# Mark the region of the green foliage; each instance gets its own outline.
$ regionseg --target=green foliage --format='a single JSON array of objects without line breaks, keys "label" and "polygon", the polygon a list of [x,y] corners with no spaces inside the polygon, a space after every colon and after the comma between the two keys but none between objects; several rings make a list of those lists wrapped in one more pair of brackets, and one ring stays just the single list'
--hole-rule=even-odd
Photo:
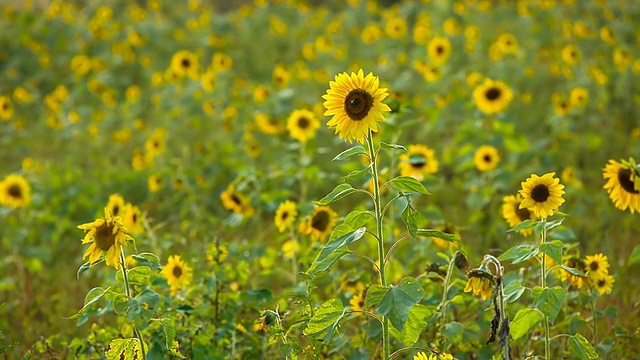
[{"label": "green foliage", "polygon": [[534,326],[543,319],[543,315],[538,311],[534,309],[528,308],[521,308],[510,323],[511,336],[515,340],[519,339],[529,333]]},{"label": "green foliage", "polygon": [[303,332],[304,335],[309,337],[318,338],[328,342],[330,341],[333,334],[340,321],[344,316],[346,311],[341,302],[337,299],[332,299],[322,304],[319,308],[315,310],[313,317],[309,321]]},{"label": "green foliage", "polygon": [[341,257],[348,253],[346,246],[360,239],[366,233],[366,228],[364,227],[347,233],[339,237],[329,240],[323,247],[316,257],[312,264],[306,272],[307,275],[314,276],[319,272],[327,269]]},{"label": "green foliage", "polygon": [[562,287],[558,286],[551,288],[544,288],[537,286],[533,288],[532,293],[534,301],[534,306],[542,312],[549,320],[553,324],[560,311],[566,296],[566,292]]},{"label": "green foliage", "polygon": [[403,331],[406,323],[409,317],[410,309],[421,300],[424,294],[424,290],[420,284],[416,279],[410,277],[406,277],[396,286],[390,286],[386,291],[379,303],[375,312],[381,315],[388,317],[393,326],[400,331]]}]

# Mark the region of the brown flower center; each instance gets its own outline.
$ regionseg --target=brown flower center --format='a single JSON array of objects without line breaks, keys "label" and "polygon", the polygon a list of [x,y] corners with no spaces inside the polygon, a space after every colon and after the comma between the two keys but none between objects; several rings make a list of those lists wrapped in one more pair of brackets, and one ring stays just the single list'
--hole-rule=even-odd
[{"label": "brown flower center", "polygon": [[281,218],[283,221],[287,219],[289,215],[289,213],[288,212],[284,212],[281,214]]},{"label": "brown flower center", "polygon": [[532,199],[537,202],[540,203],[546,202],[550,195],[549,189],[546,185],[542,184],[538,184],[532,189],[531,194]]},{"label": "brown flower center", "polygon": [[16,198],[22,198],[22,190],[19,185],[15,184],[11,184],[8,189],[8,193],[11,197]]},{"label": "brown flower center", "polygon": [[2,104],[2,109],[4,110],[8,110],[9,108],[9,104],[5,102]]},{"label": "brown flower center", "polygon": [[172,272],[173,274],[176,278],[180,278],[183,272],[180,266],[174,266]]},{"label": "brown flower center", "polygon": [[626,168],[623,168],[618,171],[618,181],[620,185],[626,192],[634,194],[639,194],[640,192],[640,191],[636,190],[634,186],[634,182],[631,179],[631,174],[632,176],[631,170]]},{"label": "brown flower center", "polygon": [[120,209],[118,205],[115,205],[112,209],[112,216],[118,216]]},{"label": "brown flower center", "polygon": [[495,87],[492,87],[488,89],[485,94],[486,99],[490,101],[493,101],[500,98],[501,96],[501,91],[499,88]]},{"label": "brown flower center", "polygon": [[606,284],[606,280],[604,279],[599,279],[597,282],[597,286],[601,288],[605,286]]},{"label": "brown flower center", "polygon": [[345,99],[344,105],[344,109],[349,118],[354,121],[360,121],[366,117],[373,106],[373,102],[374,100],[371,94],[366,91],[362,89],[354,89],[349,92]]},{"label": "brown flower center", "polygon": [[189,59],[185,58],[183,58],[181,62],[182,67],[185,68],[189,68],[191,65],[191,63]]},{"label": "brown flower center", "polygon": [[242,201],[241,200],[236,194],[232,194],[231,196],[231,200],[238,205],[242,205]]},{"label": "brown flower center", "polygon": [[518,218],[519,218],[521,222],[527,220],[531,219],[531,213],[528,209],[524,208],[521,209],[517,207],[515,211]]},{"label": "brown flower center", "polygon": [[484,155],[483,159],[486,163],[490,163],[492,162],[492,158],[489,154],[485,154],[487,155]]},{"label": "brown flower center", "polygon": [[596,272],[599,268],[599,263],[596,261],[590,263],[590,270],[594,272]]},{"label": "brown flower center", "polygon": [[305,129],[309,126],[310,122],[306,117],[300,117],[298,120],[298,124],[299,128],[304,129]]},{"label": "brown flower center", "polygon": [[444,52],[444,50],[443,46],[437,46],[436,48],[436,52],[439,56],[440,55]]},{"label": "brown flower center", "polygon": [[107,251],[114,245],[115,241],[115,234],[113,234],[114,224],[105,222],[101,226],[97,227],[94,236],[94,240],[98,248],[103,251]]},{"label": "brown flower center", "polygon": [[325,211],[320,211],[313,216],[311,223],[312,228],[313,228],[322,232],[325,231],[329,223],[330,218],[329,214]]},{"label": "brown flower center", "polygon": [[135,212],[132,216],[132,222],[135,223],[137,222],[137,215]]}]

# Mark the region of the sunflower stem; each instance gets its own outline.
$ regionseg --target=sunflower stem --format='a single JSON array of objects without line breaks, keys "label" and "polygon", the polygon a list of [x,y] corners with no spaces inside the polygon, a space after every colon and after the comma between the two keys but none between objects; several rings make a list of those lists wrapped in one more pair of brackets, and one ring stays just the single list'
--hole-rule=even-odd
[{"label": "sunflower stem", "polygon": [[442,342],[441,346],[442,350],[447,350],[444,346],[444,337],[443,333],[445,325],[446,316],[448,301],[448,292],[454,265],[455,265],[455,257],[452,257],[450,260],[445,278],[444,285],[443,293],[441,303],[440,320],[439,333],[439,337]]},{"label": "sunflower stem", "polygon": [[[124,248],[121,247],[120,256],[120,267],[123,275],[123,279],[125,291],[125,294],[130,298],[132,297],[132,293],[130,287],[130,285],[126,268],[126,258],[124,252]],[[144,348],[144,344],[143,340],[142,335],[135,325],[135,324],[131,323],[132,327],[133,327],[134,333],[140,344],[141,351],[143,360],[146,360],[146,353]]]},{"label": "sunflower stem", "polygon": [[590,286],[591,303],[591,307],[593,322],[593,344],[596,345],[598,344],[597,318],[596,305],[597,298],[593,296],[595,295],[593,294],[593,290]]},{"label": "sunflower stem", "polygon": [[[385,266],[385,256],[383,232],[382,221],[382,213],[380,191],[380,187],[378,179],[377,158],[372,138],[372,132],[370,129],[368,135],[366,138],[369,151],[371,158],[371,170],[374,192],[374,208],[376,221],[376,225],[378,245],[378,254],[380,270],[380,280],[383,287],[387,286]],[[388,360],[390,357],[389,318],[383,315],[383,331],[382,335],[383,339],[383,359]]]},{"label": "sunflower stem", "polygon": [[[544,328],[545,332],[545,336],[544,340],[545,344],[545,359],[550,360],[550,331],[549,320],[546,314],[543,314]],[[546,268],[546,254],[543,254],[541,264],[541,285],[544,291],[547,287],[547,281],[546,277],[547,273]],[[539,220],[543,226],[541,234],[541,243],[544,244],[546,243],[547,234],[546,223],[546,218]]]}]

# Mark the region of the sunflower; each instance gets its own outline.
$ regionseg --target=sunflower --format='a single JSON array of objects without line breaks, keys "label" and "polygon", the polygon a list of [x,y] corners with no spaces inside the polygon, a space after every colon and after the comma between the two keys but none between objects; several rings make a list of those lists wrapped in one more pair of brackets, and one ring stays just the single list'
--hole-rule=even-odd
[{"label": "sunflower", "polygon": [[379,132],[378,121],[385,121],[382,111],[391,111],[390,107],[381,102],[388,96],[387,88],[379,88],[379,78],[370,73],[365,77],[362,68],[356,73],[341,73],[335,76],[335,81],[328,82],[330,87],[322,97],[326,100],[323,105],[327,109],[324,113],[325,116],[332,116],[331,120],[326,124],[330,127],[336,126],[336,132],[343,139],[351,143],[354,140],[362,143],[369,130]]},{"label": "sunflower", "polygon": [[166,279],[171,288],[171,295],[175,296],[180,289],[185,286],[190,284],[192,276],[192,269],[183,261],[179,255],[173,255],[168,258],[167,264],[163,268],[161,272]]},{"label": "sunflower", "polygon": [[354,294],[350,300],[349,299],[349,303],[351,306],[351,310],[354,311],[365,311],[365,303],[366,291],[364,291],[358,294]]},{"label": "sunflower", "polygon": [[272,81],[275,87],[279,88],[283,88],[287,86],[291,78],[291,73],[284,64],[276,64],[273,70],[272,75]]},{"label": "sunflower", "polygon": [[580,60],[580,53],[576,46],[572,44],[568,44],[563,47],[563,48],[561,52],[561,56],[564,62],[568,64],[569,65],[576,65]]},{"label": "sunflower", "polygon": [[467,284],[463,292],[469,292],[473,291],[473,295],[480,295],[483,300],[485,300],[491,296],[494,279],[493,275],[492,275],[485,271],[477,269],[468,272],[467,276],[469,279]]},{"label": "sunflower", "polygon": [[587,89],[581,87],[577,87],[572,89],[569,96],[571,105],[572,107],[577,108],[583,107],[586,105],[588,98],[589,93]]},{"label": "sunflower", "polygon": [[271,135],[276,135],[282,133],[286,128],[276,118],[263,113],[258,113],[254,115],[254,121],[256,125],[263,133]]},{"label": "sunflower", "polygon": [[275,220],[275,224],[279,231],[282,233],[289,229],[295,221],[297,214],[297,204],[292,201],[286,200],[285,202],[281,203],[276,211]]},{"label": "sunflower", "polygon": [[637,211],[640,212],[640,176],[638,168],[632,158],[629,162],[624,161],[618,162],[614,160],[610,160],[603,170],[603,178],[608,181],[603,188],[606,189],[615,207],[623,211],[629,208],[632,214]]},{"label": "sunflower", "polygon": [[25,178],[19,175],[12,174],[5,177],[5,178],[0,184],[0,205],[14,208],[23,207],[27,207],[31,201],[31,187]]},{"label": "sunflower", "polygon": [[500,157],[498,151],[495,147],[487,145],[483,145],[475,152],[474,157],[474,163],[477,169],[481,171],[489,171],[495,169],[500,161]]},{"label": "sunflower", "polygon": [[[574,255],[569,256],[563,256],[563,265],[568,266],[566,267],[574,268],[584,273],[587,271],[586,265],[584,261],[580,258]],[[584,278],[580,276],[574,275],[567,271],[561,268],[560,275],[561,281],[568,281],[572,285],[579,289],[583,286],[584,282]]]},{"label": "sunflower", "polygon": [[299,141],[305,143],[310,139],[314,137],[317,129],[320,128],[320,123],[313,112],[305,109],[295,110],[290,114],[287,123],[287,128],[289,131],[290,136]]},{"label": "sunflower", "polygon": [[144,230],[142,225],[143,219],[140,209],[136,206],[135,206],[130,203],[126,203],[123,214],[123,224],[128,230],[130,234],[135,235],[141,234]]},{"label": "sunflower", "polygon": [[427,47],[427,52],[432,64],[436,66],[440,66],[447,62],[451,54],[452,45],[449,39],[445,37],[441,37],[435,36],[429,43]]},{"label": "sunflower", "polygon": [[[535,221],[536,217],[531,211],[525,208],[520,208],[520,203],[521,205],[523,199],[520,194],[505,196],[503,199],[502,213],[503,217],[508,223],[510,227],[514,227],[522,222],[526,220],[530,220]],[[533,232],[533,228],[529,228],[517,231],[524,236],[530,236]]]},{"label": "sunflower", "polygon": [[588,254],[585,259],[585,264],[588,275],[590,279],[595,280],[608,275],[608,270],[609,266],[608,260],[606,255],[599,253],[598,254],[589,256]]},{"label": "sunflower", "polygon": [[420,181],[423,179],[425,174],[432,174],[437,172],[439,167],[439,163],[435,158],[435,151],[426,146],[418,144],[409,145],[407,153],[400,155],[399,159],[400,159],[399,169],[402,176],[411,176]]},{"label": "sunflower", "polygon": [[572,105],[571,100],[558,94],[554,93],[551,97],[552,102],[554,106],[554,111],[556,114],[561,116],[566,115],[572,110]]},{"label": "sunflower", "polygon": [[196,55],[193,53],[185,50],[181,50],[176,53],[172,56],[171,63],[171,69],[177,76],[182,77],[187,76],[194,80],[198,79],[199,64]]},{"label": "sunflower", "polygon": [[13,107],[10,100],[8,96],[0,96],[0,118],[4,120],[5,121],[9,121],[13,115]]},{"label": "sunflower", "polygon": [[86,233],[84,238],[82,244],[92,243],[84,253],[83,260],[89,256],[89,262],[92,264],[99,260],[100,256],[105,252],[105,260],[107,265],[119,269],[120,267],[119,258],[122,252],[122,246],[126,244],[126,240],[133,240],[127,233],[127,229],[123,226],[121,217],[113,217],[108,208],[104,208],[105,218],[99,218],[92,222],[79,225],[77,227]]},{"label": "sunflower", "polygon": [[473,92],[473,97],[479,110],[487,114],[494,114],[503,111],[509,104],[513,98],[513,94],[510,88],[501,81],[496,81],[486,78],[483,83],[475,88]]},{"label": "sunflower", "polygon": [[559,184],[559,179],[554,178],[556,172],[551,172],[540,177],[534,173],[526,181],[521,183],[522,189],[518,192],[522,195],[523,200],[519,207],[521,209],[525,208],[531,210],[538,217],[546,218],[553,215],[553,212],[566,201],[561,197],[565,193],[563,189],[565,185]]},{"label": "sunflower", "polygon": [[451,354],[445,353],[436,354],[432,353],[427,354],[427,353],[421,351],[414,355],[413,360],[453,360],[453,356]]},{"label": "sunflower", "polygon": [[283,253],[283,257],[286,259],[294,259],[295,255],[295,253],[299,252],[300,248],[300,246],[298,242],[294,239],[290,239],[283,243],[283,244],[281,249]]},{"label": "sunflower", "polygon": [[163,186],[162,178],[158,175],[152,175],[148,177],[148,187],[150,191],[154,193],[160,190]]},{"label": "sunflower", "polygon": [[214,71],[219,72],[226,72],[230,70],[233,66],[233,62],[232,58],[225,54],[217,52],[213,54],[212,59],[211,66]]},{"label": "sunflower", "polygon": [[385,25],[385,31],[389,37],[389,38],[394,39],[399,39],[405,36],[407,29],[407,22],[404,18],[400,17],[393,17],[388,20]]},{"label": "sunflower", "polygon": [[336,223],[337,214],[329,206],[315,206],[314,211],[304,222],[300,224],[299,229],[300,232],[306,235],[311,235],[314,240],[322,240],[331,233]]},{"label": "sunflower", "polygon": [[223,203],[223,205],[226,209],[234,211],[235,213],[243,215],[247,217],[253,215],[254,210],[251,205],[250,198],[242,193],[237,192],[234,184],[230,184],[220,197]]},{"label": "sunflower", "polygon": [[615,278],[611,275],[607,274],[595,279],[590,279],[592,286],[601,294],[599,295],[603,295],[611,291],[612,291],[613,285],[614,281],[615,283]]},{"label": "sunflower", "polygon": [[125,207],[125,201],[123,197],[121,195],[117,194],[112,194],[110,196],[106,207],[110,214],[115,217],[118,216],[122,217]]},{"label": "sunflower", "polygon": [[164,152],[166,145],[165,146],[166,140],[166,130],[162,128],[157,128],[154,132],[152,136],[148,138],[145,142],[145,148],[149,157],[154,158],[158,156]]},{"label": "sunflower", "polygon": [[515,53],[518,49],[518,43],[517,38],[512,34],[508,33],[504,33],[499,36],[497,43],[503,54],[511,54]]},{"label": "sunflower", "polygon": [[200,80],[201,84],[202,87],[205,92],[210,93],[214,90],[216,82],[216,74],[213,70],[209,70],[205,72],[201,76]]}]

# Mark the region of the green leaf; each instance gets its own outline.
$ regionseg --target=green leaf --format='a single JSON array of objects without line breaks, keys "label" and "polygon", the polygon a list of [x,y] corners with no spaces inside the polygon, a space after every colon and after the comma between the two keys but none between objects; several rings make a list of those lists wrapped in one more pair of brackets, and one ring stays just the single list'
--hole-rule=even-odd
[{"label": "green leaf", "polygon": [[167,349],[171,350],[173,345],[174,340],[176,335],[175,324],[174,320],[173,320],[169,318],[163,318],[159,320],[157,320],[161,323],[165,337],[165,344],[167,348]]},{"label": "green leaf", "polygon": [[394,150],[399,150],[405,153],[409,152],[408,151],[404,146],[397,144],[390,144],[383,142],[378,143],[380,144],[381,148],[384,148]]},{"label": "green leaf", "polygon": [[563,243],[559,240],[554,240],[546,243],[541,243],[539,246],[539,251],[547,255],[553,259],[557,264],[562,264],[562,251]]},{"label": "green leaf", "polygon": [[561,264],[560,267],[573,275],[581,277],[586,277],[586,274],[581,271],[577,269],[566,266]]},{"label": "green leaf", "polygon": [[434,237],[448,241],[453,242],[462,240],[459,237],[453,234],[443,232],[438,230],[432,229],[417,229],[417,235],[420,236],[430,237]]},{"label": "green leaf", "polygon": [[513,227],[506,232],[515,232],[521,230],[527,229],[533,227],[537,223],[532,221],[528,219]]},{"label": "green leaf", "polygon": [[396,286],[391,286],[383,297],[376,311],[379,314],[388,317],[390,321],[399,331],[403,331],[405,322],[407,321],[411,307],[420,301],[424,295],[424,291],[419,282],[415,279],[411,277],[406,277]]},{"label": "green leaf", "polygon": [[539,253],[538,249],[533,247],[530,245],[523,244],[525,245],[518,245],[511,248],[497,258],[502,261],[508,260],[512,260],[512,264],[516,264],[527,260],[534,257]]},{"label": "green leaf", "polygon": [[570,337],[568,343],[574,355],[578,358],[582,360],[591,360],[600,359],[596,351],[588,341],[585,337],[580,334],[575,335]]},{"label": "green leaf", "polygon": [[362,227],[372,220],[375,220],[375,215],[370,211],[352,211],[344,218],[343,224],[348,225],[352,229],[356,229]]},{"label": "green leaf", "polygon": [[82,265],[80,267],[77,272],[77,279],[79,279],[80,275],[87,271],[94,266],[103,262],[104,261],[104,257],[99,257],[101,258],[92,264],[90,262],[86,262]]},{"label": "green leaf", "polygon": [[84,306],[75,314],[67,319],[75,319],[79,317],[91,306],[101,299],[104,295],[108,293],[110,287],[105,289],[101,287],[95,287],[89,291],[85,297]]},{"label": "green leaf", "polygon": [[543,319],[543,315],[539,312],[534,309],[528,308],[521,308],[510,323],[509,325],[512,338],[516,340],[525,335],[539,322]]},{"label": "green leaf", "polygon": [[319,272],[328,269],[333,263],[346,254],[348,250],[341,248],[362,238],[366,231],[366,227],[362,227],[344,235],[334,239],[330,239],[323,247],[310,267],[306,272],[307,275],[314,276]]},{"label": "green leaf", "polygon": [[415,192],[427,195],[431,195],[424,186],[419,181],[412,177],[406,176],[399,176],[390,180],[389,183],[391,186],[400,191],[407,192]]},{"label": "green leaf", "polygon": [[337,155],[332,159],[332,161],[336,161],[343,160],[349,157],[356,155],[362,154],[366,154],[365,150],[363,146],[359,145],[355,146],[345,150]]},{"label": "green leaf", "polygon": [[562,287],[558,286],[551,288],[544,288],[537,286],[532,289],[532,293],[534,300],[534,306],[542,312],[549,320],[553,324],[560,311],[566,296],[566,292]]},{"label": "green leaf", "polygon": [[371,166],[372,165],[370,165],[362,169],[356,170],[355,170],[344,176],[339,179],[344,182],[354,180],[359,178],[368,173]]},{"label": "green leaf", "polygon": [[419,304],[415,304],[410,310],[408,319],[402,332],[398,331],[394,326],[390,327],[390,333],[404,344],[404,346],[412,346],[417,342],[421,333],[428,324],[428,320],[434,313],[434,308]]},{"label": "green leaf", "polygon": [[160,302],[160,297],[157,293],[150,289],[144,289],[136,298],[140,304],[146,304],[147,308],[153,309],[157,307]]},{"label": "green leaf", "polygon": [[545,227],[547,230],[548,231],[552,229],[561,225],[564,220],[565,219],[560,219],[549,222],[545,222]]},{"label": "green leaf", "polygon": [[126,339],[115,339],[110,342],[109,346],[109,350],[105,352],[105,356],[107,360],[128,360],[141,359],[142,357],[141,349],[139,340],[136,338],[130,338]]},{"label": "green leaf", "polygon": [[504,292],[506,301],[509,302],[514,302],[518,300],[525,291],[525,289],[518,280],[514,280],[504,287]]},{"label": "green leaf", "polygon": [[337,186],[331,192],[321,199],[317,201],[314,201],[314,204],[319,205],[327,205],[345,197],[357,191],[349,184],[344,183]]},{"label": "green leaf", "polygon": [[11,346],[11,344],[7,344],[9,345],[0,346],[0,354],[4,353],[4,352],[8,351],[8,350]]},{"label": "green leaf", "polygon": [[136,255],[132,255],[132,258],[136,260],[137,263],[136,266],[147,266],[153,269],[158,270],[162,270],[162,267],[158,258],[155,254],[151,253],[143,253]]},{"label": "green leaf", "polygon": [[313,316],[309,321],[303,332],[304,335],[315,338],[320,338],[326,341],[330,340],[333,333],[339,322],[343,317],[346,311],[339,299],[332,299],[322,304],[315,312]]},{"label": "green leaf", "polygon": [[409,197],[406,197],[407,201],[407,204],[401,215],[403,221],[407,227],[408,232],[414,240],[417,236],[417,230],[418,232],[417,224],[420,218],[420,214],[412,207]]},{"label": "green leaf", "polygon": [[377,307],[384,296],[388,292],[388,288],[378,284],[375,284],[368,288],[367,293],[365,299],[365,307],[368,311],[373,305]]},{"label": "green leaf", "polygon": [[640,245],[636,245],[633,250],[628,260],[628,266],[632,266],[636,264],[640,263]]},{"label": "green leaf", "polygon": [[461,323],[457,322],[448,323],[444,326],[443,333],[444,337],[448,340],[448,342],[453,344],[462,342],[463,338],[464,331],[464,327]]},{"label": "green leaf", "polygon": [[[152,272],[151,268],[144,266],[136,267],[127,271],[128,279],[130,284],[135,285],[143,285],[141,286],[149,285]],[[121,270],[116,273],[116,280],[123,283],[123,275]]]}]

